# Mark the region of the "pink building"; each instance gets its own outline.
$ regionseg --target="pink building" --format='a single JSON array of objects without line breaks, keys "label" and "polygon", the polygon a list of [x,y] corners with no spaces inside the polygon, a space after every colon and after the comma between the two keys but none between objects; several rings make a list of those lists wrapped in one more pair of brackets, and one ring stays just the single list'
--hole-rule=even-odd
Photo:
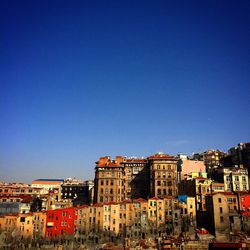
[{"label": "pink building", "polygon": [[186,178],[188,174],[193,173],[206,172],[206,168],[203,161],[191,160],[182,159],[182,166],[181,179],[185,179]]}]

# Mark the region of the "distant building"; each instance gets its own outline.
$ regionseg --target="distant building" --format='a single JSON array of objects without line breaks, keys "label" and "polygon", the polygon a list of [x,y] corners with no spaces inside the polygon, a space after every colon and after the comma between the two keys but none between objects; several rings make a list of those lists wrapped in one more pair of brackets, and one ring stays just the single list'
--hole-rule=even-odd
[{"label": "distant building", "polygon": [[82,180],[80,180],[73,178],[69,178],[64,181],[64,182],[61,186],[61,199],[74,199],[80,196],[83,196],[83,189],[84,185]]},{"label": "distant building", "polygon": [[242,165],[246,168],[248,169],[248,174],[250,171],[250,142],[246,142],[248,143],[239,143],[238,146],[230,148],[229,151],[229,155],[231,158],[231,160],[232,166],[237,165],[239,166]]},{"label": "distant building", "polygon": [[219,150],[208,150],[202,153],[196,153],[193,155],[193,159],[196,160],[203,161],[205,166],[206,166],[206,172],[207,172],[209,177],[213,177],[212,174],[214,169],[221,166],[221,160],[227,155],[226,153]]},{"label": "distant building", "polygon": [[62,179],[37,179],[33,181],[32,182],[31,187],[34,188],[41,188],[46,190],[50,190],[55,189],[59,190],[60,186],[64,183],[64,180]]},{"label": "distant building", "polygon": [[199,211],[204,211],[206,210],[205,201],[205,197],[207,194],[211,194],[211,188],[212,180],[208,178],[198,177],[195,178],[187,180],[182,180],[180,184],[179,185],[179,194],[182,195],[187,195],[191,197],[195,197],[196,199],[196,210]]},{"label": "distant building", "polygon": [[206,172],[206,168],[203,161],[193,160],[191,160],[183,159],[181,163],[181,178],[182,180],[187,178],[187,176],[191,173],[204,173]]},{"label": "distant building", "polygon": [[225,187],[225,191],[233,191],[238,192],[243,191],[247,191],[249,190],[248,173],[247,169],[243,168],[231,167],[233,168],[220,168],[216,169],[214,176],[214,179],[221,183],[224,183]]}]

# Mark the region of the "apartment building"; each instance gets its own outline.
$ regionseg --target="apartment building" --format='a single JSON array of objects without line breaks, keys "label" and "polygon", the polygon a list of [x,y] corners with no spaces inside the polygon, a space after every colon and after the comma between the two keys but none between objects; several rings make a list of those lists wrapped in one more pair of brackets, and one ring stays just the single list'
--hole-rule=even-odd
[{"label": "apartment building", "polygon": [[245,168],[241,167],[232,167],[230,168],[217,168],[215,174],[214,179],[221,183],[224,183],[225,187],[225,191],[239,192],[244,191],[249,191],[248,172],[249,171]]},{"label": "apartment building", "polygon": [[142,198],[146,199],[148,197],[149,193],[149,170],[147,162],[147,159],[131,158],[124,158],[122,164],[124,167],[125,180],[124,181],[125,199],[133,199]]},{"label": "apartment building", "polygon": [[163,153],[158,153],[156,154],[151,156],[147,158],[148,160],[149,167],[150,171],[150,197],[154,197],[175,196],[177,195],[177,159],[173,156],[168,155]]},{"label": "apartment building", "polygon": [[123,157],[117,156],[115,160],[110,159],[110,157],[102,157],[96,162],[95,175],[95,184],[94,203],[105,202],[119,202],[125,199],[125,192],[124,187],[125,177],[124,166],[122,165]]},{"label": "apartment building", "polygon": [[66,208],[51,210],[46,211],[46,215],[47,217],[45,234],[47,238],[66,237],[72,235],[75,233],[75,221],[77,218],[76,209],[72,207],[68,207],[70,208]]},{"label": "apartment building", "polygon": [[182,195],[187,195],[191,197],[195,197],[196,199],[196,210],[203,211],[207,210],[206,209],[205,202],[205,197],[206,195],[211,193],[211,188],[212,180],[208,178],[199,177],[188,180],[183,180],[179,185],[179,194]]}]

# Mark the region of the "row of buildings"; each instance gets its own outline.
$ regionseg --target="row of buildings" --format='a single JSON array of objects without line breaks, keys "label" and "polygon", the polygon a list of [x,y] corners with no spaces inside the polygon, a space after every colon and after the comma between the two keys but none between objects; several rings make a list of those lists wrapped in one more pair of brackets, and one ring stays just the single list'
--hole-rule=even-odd
[{"label": "row of buildings", "polygon": [[36,179],[31,185],[23,184],[9,184],[1,183],[0,188],[0,229],[13,235],[35,239],[41,237],[53,238],[74,237],[80,240],[90,240],[99,241],[106,238],[144,238],[154,234],[159,236],[184,232],[194,234],[196,228],[205,228],[216,237],[227,236],[242,231],[246,232],[250,231],[249,222],[250,214],[249,175],[249,142],[229,150],[228,155],[218,150],[209,150],[189,157],[183,154],[175,156],[159,153],[143,158],[133,158],[117,156],[114,160],[107,156],[98,158],[95,168],[95,181],[82,181],[75,179]]}]

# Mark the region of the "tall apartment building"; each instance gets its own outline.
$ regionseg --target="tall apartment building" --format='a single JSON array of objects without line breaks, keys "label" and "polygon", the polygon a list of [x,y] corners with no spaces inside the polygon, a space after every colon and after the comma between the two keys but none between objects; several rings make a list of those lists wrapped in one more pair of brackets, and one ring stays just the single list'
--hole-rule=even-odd
[{"label": "tall apartment building", "polygon": [[177,159],[173,156],[168,155],[163,153],[158,153],[156,154],[151,156],[147,158],[148,160],[149,167],[150,171],[150,195],[151,197],[158,196],[176,196],[177,194]]},{"label": "tall apartment building", "polygon": [[124,158],[122,164],[124,166],[125,180],[124,185],[125,195],[125,199],[147,198],[149,194],[149,170],[147,162],[147,159],[131,158]]},{"label": "tall apartment building", "polygon": [[94,203],[115,201],[116,202],[124,201],[125,195],[124,185],[125,177],[124,166],[122,165],[123,157],[117,156],[115,160],[110,159],[107,155],[106,157],[102,157],[96,162],[95,175]]}]

